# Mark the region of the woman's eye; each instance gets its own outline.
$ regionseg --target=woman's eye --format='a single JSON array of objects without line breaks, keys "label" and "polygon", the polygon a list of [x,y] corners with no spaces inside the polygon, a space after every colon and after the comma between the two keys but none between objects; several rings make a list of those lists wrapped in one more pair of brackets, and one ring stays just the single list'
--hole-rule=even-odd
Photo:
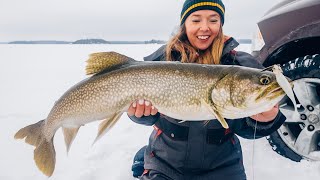
[{"label": "woman's eye", "polygon": [[209,21],[214,23],[218,21],[217,19],[212,19]]},{"label": "woman's eye", "polygon": [[200,20],[192,20],[192,22],[200,22]]}]

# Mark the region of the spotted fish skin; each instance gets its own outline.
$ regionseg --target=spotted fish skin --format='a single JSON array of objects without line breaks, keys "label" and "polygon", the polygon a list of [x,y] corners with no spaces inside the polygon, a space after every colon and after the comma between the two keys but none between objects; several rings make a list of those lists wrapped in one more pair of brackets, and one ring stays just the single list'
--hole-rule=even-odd
[{"label": "spotted fish skin", "polygon": [[[15,135],[15,139],[24,139],[28,143],[36,147],[33,155],[37,166],[46,176],[51,176],[55,166],[55,151],[53,143],[53,138],[57,130],[62,127],[66,145],[68,150],[80,127],[92,121],[102,120],[98,131],[97,140],[111,128],[128,108],[132,102],[138,99],[145,99],[149,101],[162,113],[173,118],[185,121],[193,121],[218,119],[225,128],[229,127],[223,118],[231,119],[251,116],[268,110],[281,100],[285,94],[278,85],[274,73],[267,71],[263,72],[259,69],[237,66],[213,65],[173,62],[140,62],[114,52],[104,52],[90,55],[86,69],[88,75],[93,75],[72,87],[62,95],[52,108],[46,119],[20,129]],[[266,84],[263,78],[268,78],[268,83]]]}]

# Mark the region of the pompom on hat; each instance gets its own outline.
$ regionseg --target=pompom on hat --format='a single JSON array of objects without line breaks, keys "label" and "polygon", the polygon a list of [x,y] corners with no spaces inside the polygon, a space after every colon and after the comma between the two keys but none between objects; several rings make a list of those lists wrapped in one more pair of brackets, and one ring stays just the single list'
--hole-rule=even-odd
[{"label": "pompom on hat", "polygon": [[215,11],[220,15],[221,19],[221,23],[223,26],[224,22],[225,6],[221,0],[186,0],[183,5],[180,18],[180,25],[183,25],[188,16],[192,13],[199,10],[211,10]]}]

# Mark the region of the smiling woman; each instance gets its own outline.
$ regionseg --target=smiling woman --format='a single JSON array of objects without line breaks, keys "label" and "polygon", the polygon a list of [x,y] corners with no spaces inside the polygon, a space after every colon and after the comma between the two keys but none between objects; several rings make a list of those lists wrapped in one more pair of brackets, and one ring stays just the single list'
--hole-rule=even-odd
[{"label": "smiling woman", "polygon": [[[256,112],[251,115],[245,115],[250,117],[239,118],[231,117],[222,126],[214,121],[209,121],[205,127],[203,123],[193,121],[189,122],[179,123],[182,118],[176,119],[157,112],[157,107],[161,111],[161,107],[149,99],[140,99],[132,103],[128,110],[129,117],[135,122],[147,125],[154,125],[155,129],[150,137],[149,144],[138,152],[134,159],[134,163],[132,167],[135,176],[141,176],[142,180],[157,179],[205,179],[245,180],[246,176],[243,165],[241,147],[238,139],[234,134],[250,139],[259,138],[270,134],[280,127],[285,118],[279,110],[277,105],[272,104],[265,112],[260,113]],[[145,60],[154,61],[178,61],[185,63],[236,65],[246,66],[256,68],[262,68],[262,65],[257,62],[252,56],[246,53],[234,50],[238,44],[234,39],[224,35],[223,30],[225,8],[222,0],[186,0],[181,11],[181,19],[179,31],[167,44],[151,55],[145,58]],[[241,93],[227,93],[228,90],[237,88],[244,85],[244,82],[237,85],[227,78],[230,74],[225,74],[214,70],[213,74],[222,76],[220,80],[226,84],[230,85],[229,89],[226,87],[219,93],[211,89],[207,89],[208,94],[227,94],[228,102],[233,102],[231,98],[241,99]],[[191,119],[196,114],[198,119],[206,119],[199,111],[195,111],[190,109],[184,119]],[[213,110],[214,111],[222,107],[226,110],[225,104],[219,104],[215,100],[226,96],[217,96],[211,95],[211,101],[215,102]],[[241,109],[240,112],[245,113],[252,112],[252,109]],[[182,81],[184,88],[189,85],[186,81]],[[218,119],[224,116],[216,114],[215,118]],[[245,97],[253,97],[252,93]],[[158,89],[159,96],[163,95]],[[200,71],[197,76],[202,77]],[[176,106],[170,106],[170,108],[176,108]],[[228,109],[233,113],[236,111]],[[220,84],[215,84],[216,88]],[[194,111],[194,115],[189,113]],[[172,90],[168,89],[169,94]]]},{"label": "smiling woman", "polygon": [[217,12],[209,10],[202,10],[204,11],[199,11],[192,13],[185,23],[187,36],[192,46],[197,48],[200,50],[206,50],[212,43],[214,39],[216,39],[218,35],[221,35],[217,38],[222,39],[223,38],[221,30],[221,25],[220,16]]},{"label": "smiling woman", "polygon": [[[185,62],[196,62],[208,64],[219,64],[224,44],[225,38],[223,34],[222,27],[224,23],[224,12],[225,12],[223,3],[216,2],[214,1],[210,2],[204,1],[186,1],[183,7],[181,14],[181,20],[180,25],[181,27],[177,35],[170,40],[167,46],[167,51],[166,55],[168,60],[175,60],[172,54],[172,49],[178,49],[181,53],[181,59],[178,61]],[[199,52],[203,54],[203,56],[199,56]],[[187,47],[187,51],[183,50]]]}]

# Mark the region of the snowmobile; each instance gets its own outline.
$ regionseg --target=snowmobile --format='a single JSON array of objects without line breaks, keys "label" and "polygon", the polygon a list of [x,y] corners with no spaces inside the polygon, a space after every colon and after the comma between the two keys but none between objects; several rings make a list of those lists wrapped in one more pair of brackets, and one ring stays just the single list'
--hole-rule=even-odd
[{"label": "snowmobile", "polygon": [[[285,101],[280,104],[280,110],[287,118],[286,122],[275,132],[269,136],[267,138],[274,151],[281,155],[294,161],[299,162],[303,159],[315,161],[320,161],[320,0],[284,0],[273,7],[266,13],[258,23],[259,32],[252,43],[254,48],[253,55],[266,67],[276,64],[280,64],[283,70],[284,75],[297,82],[293,88],[298,105],[299,115],[292,116],[294,109],[293,104],[289,101]],[[262,48],[257,48],[258,45]]]}]

